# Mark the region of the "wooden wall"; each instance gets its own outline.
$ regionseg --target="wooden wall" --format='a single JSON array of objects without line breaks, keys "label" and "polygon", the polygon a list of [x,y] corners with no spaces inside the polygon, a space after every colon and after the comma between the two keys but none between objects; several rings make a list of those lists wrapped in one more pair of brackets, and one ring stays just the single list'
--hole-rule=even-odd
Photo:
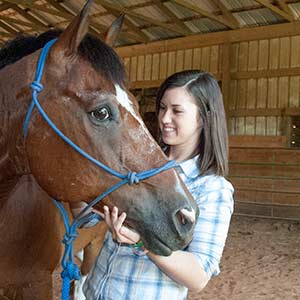
[{"label": "wooden wall", "polygon": [[[284,24],[252,29],[245,29],[207,34],[141,45],[118,48],[117,51],[123,59],[131,81],[131,89],[139,89],[142,96],[147,94],[147,89],[159,86],[166,77],[174,72],[186,69],[201,69],[212,72],[221,83],[228,120],[228,126],[230,137],[230,178],[236,189],[235,197],[237,213],[248,214],[269,217],[300,219],[300,148],[291,148],[290,126],[292,116],[300,116],[300,25],[294,24]],[[143,112],[154,111],[154,103],[153,98],[145,96],[142,107]]]}]

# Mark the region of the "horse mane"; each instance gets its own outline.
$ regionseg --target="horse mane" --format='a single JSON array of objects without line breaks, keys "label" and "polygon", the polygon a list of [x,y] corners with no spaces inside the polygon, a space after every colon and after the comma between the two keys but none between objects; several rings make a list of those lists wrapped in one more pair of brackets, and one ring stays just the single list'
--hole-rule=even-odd
[{"label": "horse mane", "polygon": [[[114,50],[99,39],[89,34],[87,34],[78,47],[78,53],[81,57],[90,62],[93,68],[104,76],[108,80],[123,86],[126,78],[124,67]],[[26,56],[31,54],[40,49],[49,41],[59,36],[62,31],[58,30],[50,30],[37,36],[21,36],[7,43],[0,51],[0,70],[6,66],[14,63]]]}]

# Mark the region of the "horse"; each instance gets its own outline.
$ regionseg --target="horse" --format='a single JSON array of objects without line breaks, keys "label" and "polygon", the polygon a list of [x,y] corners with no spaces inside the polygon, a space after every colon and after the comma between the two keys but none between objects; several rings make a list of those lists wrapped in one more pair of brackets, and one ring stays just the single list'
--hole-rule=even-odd
[{"label": "horse", "polygon": [[[44,45],[57,36],[51,33],[10,42],[0,53],[0,125],[0,299],[36,300],[52,298],[52,274],[62,255],[61,242],[63,225],[58,211],[50,199],[54,198],[66,205],[82,201],[89,203],[119,180],[77,152],[57,135],[34,106],[27,124],[25,137],[23,129],[32,98],[29,86],[33,80],[38,59]],[[115,40],[117,29],[113,26],[109,29],[104,42],[88,33],[88,16],[92,1],[88,1],[82,10],[58,37],[47,55],[41,81],[44,88],[38,95],[41,105],[54,124],[71,140],[92,157],[121,174],[133,174],[165,165],[169,161],[145,126],[138,111],[138,103],[128,89],[124,67],[111,46]],[[139,233],[147,249],[160,255],[169,255],[172,251],[183,248],[191,241],[195,219],[199,213],[196,204],[175,169],[169,169],[137,184],[135,180],[130,184],[123,185],[94,206],[96,210],[103,211],[104,204],[110,207],[116,206],[127,213],[126,225]],[[89,234],[81,234],[75,251],[87,245],[97,234],[97,227]]]}]

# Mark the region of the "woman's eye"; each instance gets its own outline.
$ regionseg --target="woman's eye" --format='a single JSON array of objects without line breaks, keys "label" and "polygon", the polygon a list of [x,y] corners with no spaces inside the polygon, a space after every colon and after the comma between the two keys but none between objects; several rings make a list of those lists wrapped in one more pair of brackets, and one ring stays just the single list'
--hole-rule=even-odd
[{"label": "woman's eye", "polygon": [[103,121],[109,119],[111,116],[111,114],[108,108],[104,107],[103,107],[101,108],[100,108],[96,110],[95,110],[90,113],[92,117],[99,121]]}]

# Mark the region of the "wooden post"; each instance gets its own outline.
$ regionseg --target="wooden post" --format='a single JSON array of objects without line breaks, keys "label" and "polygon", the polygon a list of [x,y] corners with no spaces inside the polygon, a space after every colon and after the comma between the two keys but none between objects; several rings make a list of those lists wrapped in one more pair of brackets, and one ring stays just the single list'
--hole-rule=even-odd
[{"label": "wooden post", "polygon": [[222,89],[224,105],[227,118],[227,124],[228,122],[229,104],[230,98],[229,100],[230,90],[230,78],[231,80],[230,73],[230,52],[231,44],[228,40],[223,44],[222,55]]}]

